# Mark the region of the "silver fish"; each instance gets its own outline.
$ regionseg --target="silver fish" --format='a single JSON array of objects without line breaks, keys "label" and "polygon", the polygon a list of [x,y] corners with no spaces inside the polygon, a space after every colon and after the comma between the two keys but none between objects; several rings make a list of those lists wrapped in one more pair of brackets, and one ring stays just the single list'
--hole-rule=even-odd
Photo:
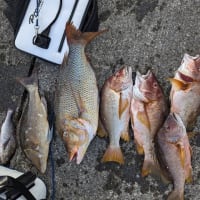
[{"label": "silver fish", "polygon": [[12,121],[13,110],[9,109],[8,109],[6,117],[1,127],[0,138],[0,162],[1,164],[5,164],[8,163],[14,153],[16,149],[16,141],[14,125]]}]

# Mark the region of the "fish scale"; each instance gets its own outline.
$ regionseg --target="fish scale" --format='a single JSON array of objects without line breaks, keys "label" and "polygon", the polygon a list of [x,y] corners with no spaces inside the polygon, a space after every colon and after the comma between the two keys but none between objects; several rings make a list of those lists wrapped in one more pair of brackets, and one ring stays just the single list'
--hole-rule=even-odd
[{"label": "fish scale", "polygon": [[98,93],[96,82],[96,78],[94,73],[84,54],[84,45],[70,45],[70,52],[68,56],[68,62],[67,66],[62,66],[60,73],[59,85],[58,89],[59,91],[57,95],[57,99],[59,99],[59,104],[56,105],[59,114],[63,119],[67,115],[75,117],[79,117],[80,111],[78,107],[76,97],[78,98],[80,97],[82,101],[84,101],[85,112],[83,112],[82,117],[90,121],[93,126],[97,126],[98,117],[98,113],[95,111],[98,106],[98,98],[95,100],[90,97],[98,97]]},{"label": "fish scale", "polygon": [[86,32],[82,33],[78,30],[71,24],[67,24],[66,29],[66,34],[69,47],[69,52],[68,57],[65,56],[62,66],[60,67],[60,71],[56,90],[55,101],[56,128],[62,139],[69,154],[69,160],[76,158],[76,163],[79,164],[82,160],[91,141],[96,134],[98,124],[99,104],[99,100],[97,84],[95,74],[90,64],[87,59],[84,51],[86,46],[94,37],[105,31],[95,32]]}]

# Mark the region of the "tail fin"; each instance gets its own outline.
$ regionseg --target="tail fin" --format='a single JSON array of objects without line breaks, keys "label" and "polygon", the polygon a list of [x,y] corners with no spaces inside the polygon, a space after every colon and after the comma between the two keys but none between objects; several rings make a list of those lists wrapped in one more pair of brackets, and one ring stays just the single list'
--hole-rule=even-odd
[{"label": "tail fin", "polygon": [[81,44],[85,45],[87,44],[93,39],[100,34],[106,31],[108,31],[106,30],[108,29],[97,32],[84,32],[82,33],[81,31],[77,30],[75,26],[71,23],[67,23],[66,26],[66,34],[68,43],[73,44],[71,43],[76,44]]},{"label": "tail fin", "polygon": [[143,165],[141,173],[142,177],[144,177],[150,174],[155,175],[155,176],[163,178],[163,174],[161,169],[157,160],[155,160],[156,158],[149,159],[145,158],[144,159]]},{"label": "tail fin", "polygon": [[173,190],[169,195],[167,199],[168,200],[184,200],[184,192],[182,192],[177,190]]},{"label": "tail fin", "polygon": [[109,162],[113,161],[114,162],[118,162],[120,164],[124,164],[124,158],[120,147],[113,147],[109,146],[106,151],[101,161],[102,162]]},{"label": "tail fin", "polygon": [[38,79],[37,72],[34,72],[30,77],[18,78],[15,79],[19,82],[29,91],[33,88],[37,88],[38,86]]}]

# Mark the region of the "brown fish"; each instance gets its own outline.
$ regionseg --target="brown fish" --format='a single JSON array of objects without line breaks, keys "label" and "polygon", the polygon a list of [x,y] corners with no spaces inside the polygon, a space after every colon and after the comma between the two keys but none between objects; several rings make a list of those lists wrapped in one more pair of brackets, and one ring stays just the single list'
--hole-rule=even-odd
[{"label": "brown fish", "polygon": [[155,154],[154,141],[155,136],[157,132],[162,125],[167,114],[167,105],[162,91],[153,73],[149,70],[146,75],[142,75],[137,71],[135,82],[133,89],[133,96],[131,104],[131,120],[132,128],[134,132],[134,138],[138,154],[144,154],[144,161],[142,169],[142,176],[147,176],[150,172],[158,173],[158,167]]},{"label": "brown fish", "polygon": [[14,110],[8,109],[6,117],[1,127],[0,138],[0,164],[7,164],[10,160],[16,149],[16,142],[14,126],[12,119],[13,111]]},{"label": "brown fish", "polygon": [[174,186],[173,191],[169,195],[167,199],[170,200],[184,200],[184,188],[185,180],[188,182],[192,181],[192,177],[191,156],[191,149],[186,131],[185,127],[179,115],[175,113],[170,113],[163,125],[163,126],[159,131],[157,135],[158,151],[157,150],[158,155],[158,159],[160,164],[165,172],[165,175],[168,176],[167,178],[172,180]]},{"label": "brown fish", "polygon": [[102,88],[101,94],[100,109],[100,116],[101,122],[103,126],[109,135],[110,143],[102,159],[102,163],[103,162],[113,161],[122,164],[124,163],[124,159],[119,143],[120,137],[127,141],[129,140],[128,126],[130,119],[130,104],[132,96],[132,89],[133,85],[132,80],[132,71],[131,67],[124,67],[118,71],[113,75],[106,80]]},{"label": "brown fish", "polygon": [[67,24],[66,29],[66,34],[69,47],[69,53],[67,58],[65,57],[59,73],[56,92],[55,99],[56,128],[64,142],[69,153],[70,160],[76,157],[77,165],[81,162],[90,143],[94,137],[95,137],[98,123],[99,107],[99,100],[97,84],[95,74],[89,62],[86,57],[85,52],[85,47],[94,37],[105,31],[95,32],[86,32],[82,33],[78,30],[71,24]]},{"label": "brown fish", "polygon": [[16,79],[28,90],[28,101],[23,110],[20,120],[19,128],[20,142],[23,150],[28,159],[33,163],[38,170],[42,173],[46,172],[47,163],[49,148],[49,144],[51,140],[52,136],[49,129],[49,124],[47,118],[47,106],[46,101],[44,97],[40,97],[38,90],[38,82],[37,73],[33,73],[30,77]]},{"label": "brown fish", "polygon": [[194,129],[193,128],[193,127],[196,121],[197,116],[200,114],[200,56],[198,56],[198,55],[194,57],[190,56],[187,54],[185,54],[180,67],[178,69],[176,73],[174,78],[169,79],[172,85],[170,94],[171,108],[171,112],[175,112],[175,113],[179,114],[184,123],[184,124],[188,130]]}]

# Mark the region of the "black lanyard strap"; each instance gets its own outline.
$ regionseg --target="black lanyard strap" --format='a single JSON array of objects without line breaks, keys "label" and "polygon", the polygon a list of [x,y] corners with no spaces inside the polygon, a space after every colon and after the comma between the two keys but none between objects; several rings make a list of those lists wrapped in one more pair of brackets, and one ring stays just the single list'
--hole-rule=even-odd
[{"label": "black lanyard strap", "polygon": [[33,39],[33,44],[39,47],[46,49],[48,48],[50,43],[51,39],[49,36],[49,33],[52,26],[54,24],[58,17],[60,13],[62,6],[62,0],[60,0],[59,8],[55,17],[52,22],[48,25],[46,29],[44,30],[39,34],[35,35]]}]

